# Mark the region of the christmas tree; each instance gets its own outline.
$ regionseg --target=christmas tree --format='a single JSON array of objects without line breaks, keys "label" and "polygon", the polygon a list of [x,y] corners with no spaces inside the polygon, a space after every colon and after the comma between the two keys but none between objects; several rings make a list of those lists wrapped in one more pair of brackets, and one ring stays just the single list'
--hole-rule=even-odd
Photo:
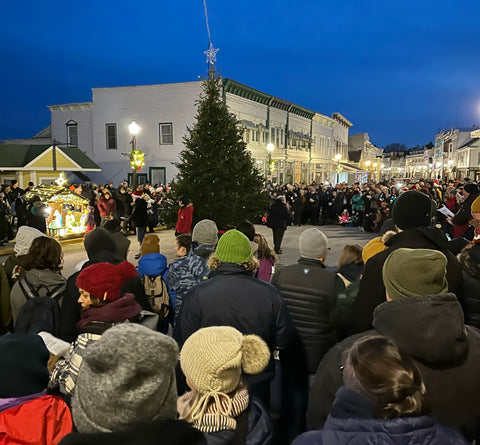
[{"label": "christmas tree", "polygon": [[182,195],[186,195],[192,200],[194,207],[194,223],[206,218],[215,221],[220,230],[236,225],[243,220],[248,219],[255,222],[264,213],[269,201],[268,195],[261,191],[263,180],[259,173],[243,139],[243,132],[236,117],[229,110],[221,95],[222,80],[211,72],[208,79],[204,80],[200,97],[197,104],[196,122],[192,128],[187,128],[187,134],[184,139],[185,148],[180,154],[180,161],[176,165],[179,171],[177,178],[172,185],[172,190],[175,201]]}]

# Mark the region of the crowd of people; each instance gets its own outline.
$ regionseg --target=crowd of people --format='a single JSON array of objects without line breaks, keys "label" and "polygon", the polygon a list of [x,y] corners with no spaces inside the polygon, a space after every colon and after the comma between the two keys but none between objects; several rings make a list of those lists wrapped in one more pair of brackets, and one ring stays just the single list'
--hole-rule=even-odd
[{"label": "crowd of people", "polygon": [[[57,241],[31,225],[18,225],[14,252],[0,269],[0,321],[3,334],[0,338],[0,433],[5,443],[78,444],[293,444],[298,445],[368,443],[437,444],[464,444],[480,440],[480,293],[480,228],[480,198],[477,183],[421,181],[402,185],[391,181],[380,184],[267,186],[273,201],[262,221],[272,229],[273,247],[250,221],[238,221],[236,227],[223,233],[211,219],[194,223],[195,208],[188,196],[181,197],[173,242],[176,259],[169,264],[156,233],[147,233],[149,200],[160,202],[166,190],[148,186],[130,192],[126,186],[92,189],[91,205],[99,212],[83,241],[88,260],[78,264],[70,277],[62,277],[62,247]],[[325,267],[331,244],[320,226],[326,224],[341,224],[379,233],[365,245],[345,244],[335,269]],[[298,263],[278,265],[283,235],[290,225],[309,225],[298,234]],[[129,240],[119,232],[133,222],[139,245],[136,265],[126,260]]]}]

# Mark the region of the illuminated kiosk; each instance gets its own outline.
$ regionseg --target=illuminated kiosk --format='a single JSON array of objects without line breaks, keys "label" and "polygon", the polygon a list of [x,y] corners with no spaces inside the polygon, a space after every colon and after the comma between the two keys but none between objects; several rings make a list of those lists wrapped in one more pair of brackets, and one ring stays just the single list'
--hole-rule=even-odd
[{"label": "illuminated kiosk", "polygon": [[48,217],[46,218],[48,234],[53,237],[63,239],[83,237],[86,230],[86,225],[88,206],[89,201],[82,196],[69,190],[67,186],[53,185],[41,185],[26,193],[27,200],[31,200],[34,196],[38,195],[43,203],[47,206],[49,213]]}]

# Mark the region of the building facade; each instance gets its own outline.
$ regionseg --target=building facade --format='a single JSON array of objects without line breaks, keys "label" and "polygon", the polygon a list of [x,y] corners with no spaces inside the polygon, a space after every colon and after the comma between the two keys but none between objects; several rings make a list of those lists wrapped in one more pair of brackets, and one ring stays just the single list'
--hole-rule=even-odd
[{"label": "building facade", "polygon": [[[133,120],[141,127],[136,139],[136,147],[145,153],[145,166],[138,174],[138,182],[168,183],[178,174],[175,165],[184,146],[183,141],[187,128],[194,125],[196,110],[196,104],[201,92],[201,81],[180,83],[108,88],[92,88],[92,102],[48,106],[51,113],[51,138],[69,147],[78,147],[102,168],[101,172],[92,174],[92,179],[98,182],[112,181],[118,183],[130,177],[131,171],[128,160],[132,139],[127,128]],[[329,117],[295,104],[259,91],[230,79],[224,79],[222,94],[231,112],[236,115],[244,132],[244,138],[260,172],[275,183],[289,183],[334,180],[336,163],[335,155],[340,154],[342,160],[348,160],[348,132],[352,124],[338,112]],[[273,143],[273,150],[269,153],[266,146]]]}]

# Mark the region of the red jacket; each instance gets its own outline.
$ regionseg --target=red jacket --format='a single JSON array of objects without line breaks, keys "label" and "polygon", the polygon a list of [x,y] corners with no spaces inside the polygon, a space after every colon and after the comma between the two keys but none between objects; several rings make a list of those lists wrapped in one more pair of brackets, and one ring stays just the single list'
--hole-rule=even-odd
[{"label": "red jacket", "polygon": [[72,431],[72,422],[70,410],[61,397],[46,395],[0,412],[0,445],[57,445],[63,437]]},{"label": "red jacket", "polygon": [[191,227],[193,215],[194,208],[192,204],[188,204],[188,205],[179,209],[178,213],[178,217],[176,225],[176,232],[180,234],[189,234],[191,231]]}]

